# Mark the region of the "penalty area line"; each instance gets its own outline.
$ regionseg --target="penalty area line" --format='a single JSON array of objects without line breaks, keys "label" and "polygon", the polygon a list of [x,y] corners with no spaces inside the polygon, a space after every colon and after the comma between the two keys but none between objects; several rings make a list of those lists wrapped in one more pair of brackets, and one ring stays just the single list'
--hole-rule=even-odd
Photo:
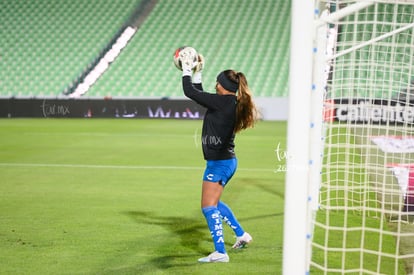
[{"label": "penalty area line", "polygon": [[[131,165],[103,165],[81,164],[62,164],[40,163],[0,163],[0,167],[34,167],[57,168],[81,168],[104,169],[121,169],[154,170],[204,170],[204,167],[180,166],[165,166],[159,165],[161,166]],[[250,171],[263,172],[267,171],[271,172],[275,171],[272,169],[250,168],[238,168],[238,170],[243,171]]]}]

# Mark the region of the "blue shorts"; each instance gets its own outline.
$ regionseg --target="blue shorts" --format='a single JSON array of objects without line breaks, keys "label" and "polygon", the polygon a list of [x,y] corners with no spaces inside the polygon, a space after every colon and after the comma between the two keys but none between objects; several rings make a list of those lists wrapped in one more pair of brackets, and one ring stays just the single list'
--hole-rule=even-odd
[{"label": "blue shorts", "polygon": [[207,163],[203,178],[203,181],[215,182],[219,182],[222,186],[225,186],[232,177],[234,174],[237,168],[237,161],[236,157],[231,159],[221,160],[208,160]]}]

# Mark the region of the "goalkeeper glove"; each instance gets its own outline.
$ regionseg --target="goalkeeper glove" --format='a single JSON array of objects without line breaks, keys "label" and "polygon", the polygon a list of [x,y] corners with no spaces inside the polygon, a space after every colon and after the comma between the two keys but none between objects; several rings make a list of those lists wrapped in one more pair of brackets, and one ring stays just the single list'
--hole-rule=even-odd
[{"label": "goalkeeper glove", "polygon": [[194,70],[194,72],[192,80],[193,83],[197,83],[197,84],[202,82],[202,71],[204,67],[205,61],[205,60],[202,54],[198,54],[198,63],[195,67]]},{"label": "goalkeeper glove", "polygon": [[181,50],[179,54],[180,56],[181,63],[183,74],[183,76],[192,76],[193,74],[193,69],[196,65],[197,67],[197,61],[193,60],[195,59],[195,57],[190,51],[185,49]]}]

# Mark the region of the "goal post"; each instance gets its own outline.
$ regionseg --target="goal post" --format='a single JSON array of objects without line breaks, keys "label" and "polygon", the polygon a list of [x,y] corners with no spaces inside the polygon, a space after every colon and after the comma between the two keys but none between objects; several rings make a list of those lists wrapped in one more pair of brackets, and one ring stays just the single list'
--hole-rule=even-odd
[{"label": "goal post", "polygon": [[312,46],[313,42],[312,27],[311,23],[314,17],[312,1],[299,1],[292,0],[291,43],[290,52],[289,85],[290,89],[289,102],[288,126],[286,170],[285,204],[284,223],[283,266],[283,274],[304,274],[308,264],[306,263],[308,249],[305,248],[310,244],[307,237],[308,227],[307,197],[308,195],[307,184],[309,169],[308,165],[309,159],[309,143],[310,107],[312,72]]},{"label": "goal post", "polygon": [[283,274],[414,274],[414,58],[414,0],[326,0],[306,1],[292,0],[292,8],[288,137],[287,145],[283,261]]}]

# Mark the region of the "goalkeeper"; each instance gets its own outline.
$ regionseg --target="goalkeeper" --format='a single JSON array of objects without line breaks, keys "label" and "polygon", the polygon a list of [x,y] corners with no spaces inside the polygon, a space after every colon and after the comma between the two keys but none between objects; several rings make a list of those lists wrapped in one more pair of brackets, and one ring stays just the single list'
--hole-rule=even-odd
[{"label": "goalkeeper", "polygon": [[244,231],[230,208],[219,199],[226,185],[235,173],[237,166],[237,159],[234,151],[235,143],[234,144],[235,134],[243,130],[254,126],[256,114],[256,110],[244,73],[231,70],[225,70],[218,74],[215,88],[216,94],[204,92],[201,81],[202,70],[204,65],[204,58],[198,54],[198,62],[194,63],[193,59],[183,50],[180,54],[183,74],[182,79],[183,90],[186,96],[207,109],[202,126],[202,146],[204,158],[206,162],[206,168],[203,174],[201,207],[214,243],[215,251],[206,257],[200,258],[198,262],[228,262],[229,258],[225,248],[222,224],[223,219],[232,229],[238,238],[232,248],[236,249],[241,248],[253,240],[250,234]]}]

